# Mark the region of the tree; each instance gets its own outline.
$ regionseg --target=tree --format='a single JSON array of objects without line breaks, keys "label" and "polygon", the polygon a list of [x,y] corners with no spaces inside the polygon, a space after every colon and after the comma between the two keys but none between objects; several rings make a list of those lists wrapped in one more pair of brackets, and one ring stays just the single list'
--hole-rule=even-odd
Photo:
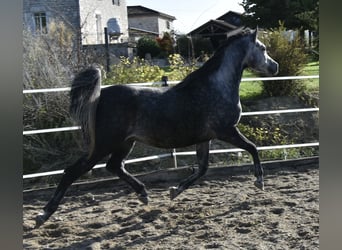
[{"label": "tree", "polygon": [[176,48],[177,53],[178,53],[185,58],[190,59],[191,57],[192,51],[192,47],[190,39],[185,35],[182,35],[178,37],[176,43],[177,43]]},{"label": "tree", "polygon": [[141,58],[145,58],[145,57],[148,52],[151,56],[152,57],[158,56],[160,52],[160,48],[156,40],[156,39],[145,36],[139,39],[137,45],[137,55]]},{"label": "tree", "polygon": [[164,32],[163,36],[162,38],[158,37],[156,40],[162,52],[163,52],[167,55],[171,54],[173,51],[173,47],[174,41],[170,34],[168,32]]},{"label": "tree", "polygon": [[195,37],[191,38],[185,35],[181,35],[177,40],[177,44],[176,49],[178,52],[180,54],[185,58],[189,59],[193,57],[196,58],[200,57],[204,55],[210,55],[212,54],[214,50],[211,42],[209,38]]},{"label": "tree", "polygon": [[244,22],[247,26],[253,27],[260,26],[264,28],[274,28],[278,26],[280,21],[285,23],[286,28],[291,29],[307,30],[316,31],[318,28],[318,0],[275,0],[271,1],[265,0],[243,0],[241,4],[245,11],[245,14],[243,18]]}]

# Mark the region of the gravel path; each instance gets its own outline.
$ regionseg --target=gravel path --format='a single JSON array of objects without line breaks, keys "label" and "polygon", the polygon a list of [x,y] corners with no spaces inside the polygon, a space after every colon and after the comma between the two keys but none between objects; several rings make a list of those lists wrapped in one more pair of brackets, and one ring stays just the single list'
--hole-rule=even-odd
[{"label": "gravel path", "polygon": [[101,188],[89,189],[73,187],[63,201],[56,213],[41,228],[34,230],[30,229],[35,225],[33,219],[41,210],[52,193],[52,190],[24,194],[23,213],[23,249],[176,249],[306,249],[319,249],[319,168],[310,168],[300,170],[288,169],[270,173],[265,178],[265,191],[257,190],[253,184],[255,178],[251,175],[241,175],[204,178],[183,193],[173,201],[169,200],[168,187],[176,183],[158,183],[150,184],[145,182],[149,192],[150,202],[148,206],[142,205],[126,185],[105,185]]}]

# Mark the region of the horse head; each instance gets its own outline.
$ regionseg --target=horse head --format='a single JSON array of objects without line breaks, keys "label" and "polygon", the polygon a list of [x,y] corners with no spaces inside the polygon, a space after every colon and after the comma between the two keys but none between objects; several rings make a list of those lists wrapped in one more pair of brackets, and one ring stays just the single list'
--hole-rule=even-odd
[{"label": "horse head", "polygon": [[279,67],[278,63],[267,54],[266,46],[257,38],[258,31],[258,27],[255,30],[251,32],[250,37],[250,45],[247,54],[245,58],[245,65],[250,68],[260,73],[271,76],[276,75],[278,72],[278,67]]}]

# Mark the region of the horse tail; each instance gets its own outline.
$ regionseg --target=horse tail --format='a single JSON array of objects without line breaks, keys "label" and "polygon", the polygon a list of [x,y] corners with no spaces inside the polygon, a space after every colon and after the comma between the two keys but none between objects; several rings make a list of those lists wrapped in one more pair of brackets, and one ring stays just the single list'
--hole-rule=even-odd
[{"label": "horse tail", "polygon": [[96,68],[95,66],[91,66],[78,74],[73,80],[71,85],[70,98],[70,113],[72,118],[81,126],[82,133],[84,139],[88,145],[88,157],[90,157],[94,150],[95,146],[95,131],[96,111],[101,89],[101,73],[100,69]]}]

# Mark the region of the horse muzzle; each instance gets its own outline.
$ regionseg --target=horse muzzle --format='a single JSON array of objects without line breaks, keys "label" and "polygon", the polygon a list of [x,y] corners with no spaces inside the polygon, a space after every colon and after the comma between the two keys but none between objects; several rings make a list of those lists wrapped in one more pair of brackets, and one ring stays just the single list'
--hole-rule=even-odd
[{"label": "horse muzzle", "polygon": [[277,62],[273,61],[268,65],[268,69],[267,70],[269,75],[274,76],[278,74],[279,70],[279,64]]}]

